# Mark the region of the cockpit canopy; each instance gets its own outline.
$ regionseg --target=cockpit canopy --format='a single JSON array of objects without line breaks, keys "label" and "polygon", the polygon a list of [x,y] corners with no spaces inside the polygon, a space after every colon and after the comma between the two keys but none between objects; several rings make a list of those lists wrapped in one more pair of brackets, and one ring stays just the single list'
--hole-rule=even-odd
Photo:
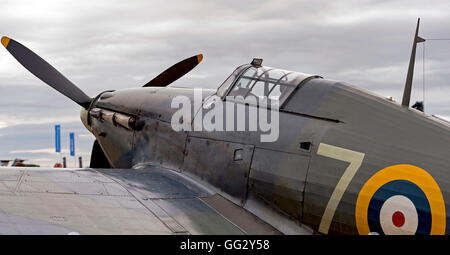
[{"label": "cockpit canopy", "polygon": [[281,109],[296,89],[306,80],[311,77],[315,78],[320,77],[307,74],[268,67],[264,66],[248,64],[238,67],[219,88],[216,94],[225,100],[239,101],[238,98],[247,98],[251,96],[255,97],[258,101],[258,106],[271,106],[278,105]]}]

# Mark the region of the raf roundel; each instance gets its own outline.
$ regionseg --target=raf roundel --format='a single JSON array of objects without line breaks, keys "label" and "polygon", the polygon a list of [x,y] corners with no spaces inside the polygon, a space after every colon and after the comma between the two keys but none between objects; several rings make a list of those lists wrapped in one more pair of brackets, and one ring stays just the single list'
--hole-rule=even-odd
[{"label": "raf roundel", "polygon": [[433,177],[424,170],[418,167],[410,165],[395,165],[383,169],[375,174],[365,183],[360,192],[357,199],[355,211],[356,224],[359,234],[366,235],[372,233],[376,233],[390,235],[412,235],[416,234],[423,235],[445,235],[446,218],[445,205],[443,197],[440,189]]}]

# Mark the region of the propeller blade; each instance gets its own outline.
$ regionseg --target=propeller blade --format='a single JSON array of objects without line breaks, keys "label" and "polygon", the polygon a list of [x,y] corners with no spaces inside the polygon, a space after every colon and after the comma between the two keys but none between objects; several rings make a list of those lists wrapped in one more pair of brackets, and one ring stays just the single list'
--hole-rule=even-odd
[{"label": "propeller blade", "polygon": [[1,42],[6,49],[28,70],[37,77],[44,82],[81,106],[86,109],[88,108],[92,99],[88,96],[52,66],[40,57],[29,49],[18,42],[3,35]]},{"label": "propeller blade", "polygon": [[142,87],[147,87],[151,86],[156,87],[164,87],[168,85],[181,77],[190,71],[201,62],[203,58],[203,54],[199,54],[192,57],[183,60],[174,65],[167,69]]}]

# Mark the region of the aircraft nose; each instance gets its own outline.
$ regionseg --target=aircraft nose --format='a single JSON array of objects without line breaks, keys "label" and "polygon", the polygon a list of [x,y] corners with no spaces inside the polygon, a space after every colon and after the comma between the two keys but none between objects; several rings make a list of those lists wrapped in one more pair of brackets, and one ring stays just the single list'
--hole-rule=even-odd
[{"label": "aircraft nose", "polygon": [[88,113],[86,109],[82,108],[81,109],[80,114],[80,118],[85,127],[90,131],[91,131],[91,129],[88,123]]}]

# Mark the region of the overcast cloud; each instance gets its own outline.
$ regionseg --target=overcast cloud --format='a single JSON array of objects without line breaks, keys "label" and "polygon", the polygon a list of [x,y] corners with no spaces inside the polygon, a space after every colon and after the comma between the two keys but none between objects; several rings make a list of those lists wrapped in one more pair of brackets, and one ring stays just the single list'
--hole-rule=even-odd
[{"label": "overcast cloud", "polygon": [[[141,86],[172,64],[198,53],[204,53],[204,61],[189,74],[175,82],[174,86],[217,88],[236,66],[249,62],[254,57],[263,57],[265,65],[319,75],[328,79],[344,81],[383,96],[391,96],[400,102],[417,18],[421,17],[420,35],[424,38],[450,38],[450,1],[444,1],[278,1],[176,1],[113,1],[109,0],[73,1],[50,0],[32,1],[0,1],[0,33],[21,42],[45,59],[89,95],[94,96],[104,90],[129,88]],[[43,165],[53,165],[55,159],[53,125],[61,124],[63,132],[63,150],[68,148],[68,132],[76,132],[77,153],[88,163],[90,148],[94,139],[79,121],[79,106],[44,84],[27,71],[4,49],[0,49],[0,89],[2,97],[0,104],[0,158],[22,157]],[[427,113],[450,118],[449,100],[450,41],[430,41],[426,41],[425,68],[426,94],[425,108]],[[412,102],[422,99],[422,45],[418,45]]]}]

